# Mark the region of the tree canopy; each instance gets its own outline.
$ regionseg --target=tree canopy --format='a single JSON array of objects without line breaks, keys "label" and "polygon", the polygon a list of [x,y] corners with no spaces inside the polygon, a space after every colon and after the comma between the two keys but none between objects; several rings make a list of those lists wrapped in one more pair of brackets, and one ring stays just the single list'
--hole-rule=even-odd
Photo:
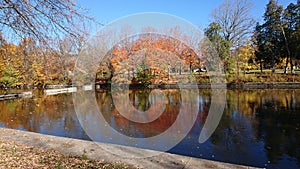
[{"label": "tree canopy", "polygon": [[286,62],[285,67],[285,73],[288,66],[288,63],[290,63],[290,69],[292,73],[295,63],[291,60],[295,59],[299,59],[300,41],[300,1],[298,0],[296,4],[292,3],[287,6],[285,10],[282,6],[277,4],[277,1],[273,0],[270,0],[268,4],[265,12],[263,16],[265,22],[261,24],[258,23],[255,30],[254,34],[255,44],[257,46],[256,55],[261,64],[261,69],[271,67],[274,73],[277,64],[283,60],[287,61]]}]

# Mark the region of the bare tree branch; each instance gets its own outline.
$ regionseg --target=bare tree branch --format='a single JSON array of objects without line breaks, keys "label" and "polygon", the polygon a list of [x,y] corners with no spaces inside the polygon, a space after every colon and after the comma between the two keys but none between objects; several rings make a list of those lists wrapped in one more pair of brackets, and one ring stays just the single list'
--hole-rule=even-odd
[{"label": "bare tree branch", "polygon": [[0,3],[0,31],[7,34],[20,36],[22,39],[30,37],[41,43],[46,43],[49,38],[69,36],[73,38],[77,38],[81,36],[86,33],[83,29],[84,25],[90,22],[96,22],[94,19],[86,15],[86,10],[80,7],[76,4],[74,0],[7,0],[2,0]]},{"label": "bare tree branch", "polygon": [[213,11],[213,17],[216,23],[218,23],[221,27],[221,32],[224,38],[229,41],[231,42],[233,47],[237,47],[242,44],[244,43],[247,38],[248,35],[252,32],[252,28],[254,24],[254,21],[250,15],[251,4],[249,0],[225,0],[225,2],[223,3],[217,8]]}]

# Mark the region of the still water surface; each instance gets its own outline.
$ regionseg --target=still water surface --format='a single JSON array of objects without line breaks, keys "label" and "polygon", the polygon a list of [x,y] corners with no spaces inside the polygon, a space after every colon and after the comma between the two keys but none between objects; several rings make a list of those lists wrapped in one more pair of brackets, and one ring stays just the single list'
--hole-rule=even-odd
[{"label": "still water surface", "polygon": [[[211,94],[210,90],[199,90],[199,112],[196,121],[188,135],[178,144],[168,152],[201,158],[259,167],[276,168],[300,168],[300,90],[228,90],[226,96],[227,103],[220,123],[211,138],[201,145],[198,141],[200,132],[207,117],[211,102]],[[90,140],[82,128],[77,118],[73,104],[72,94],[65,94],[53,96],[45,96],[42,90],[33,90],[34,97],[30,99],[21,99],[0,101],[0,127],[17,129],[59,136]],[[156,120],[148,124],[142,124],[133,122],[128,120],[118,113],[114,105],[110,91],[104,90],[100,90],[95,93],[100,111],[109,125],[117,131],[125,135],[136,138],[145,137],[145,138],[155,136],[167,130],[175,121],[179,113],[181,98],[179,90],[163,90],[168,101],[163,114]],[[129,95],[130,101],[134,107],[142,111],[148,110],[151,105],[149,99],[150,90],[130,90]],[[0,94],[6,92],[0,90]],[[189,116],[188,112],[185,116]]]}]

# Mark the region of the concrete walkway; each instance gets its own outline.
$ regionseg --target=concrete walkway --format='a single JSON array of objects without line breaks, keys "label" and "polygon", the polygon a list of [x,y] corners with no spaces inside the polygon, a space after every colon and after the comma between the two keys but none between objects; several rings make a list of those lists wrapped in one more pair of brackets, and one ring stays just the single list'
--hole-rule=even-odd
[{"label": "concrete walkway", "polygon": [[[11,141],[18,143],[36,147],[39,147],[43,149],[53,149],[69,155],[80,156],[84,154],[90,159],[96,160],[100,160],[113,163],[119,162],[134,166],[139,168],[160,169],[166,169],[170,168],[175,169],[184,169],[203,169],[210,168],[233,169],[235,168],[240,169],[252,169],[253,167],[244,166],[225,163],[195,158],[184,156],[176,155],[168,153],[159,153],[156,156],[143,158],[127,158],[131,155],[139,156],[139,154],[154,153],[158,153],[156,151],[135,148],[115,145],[110,144],[96,143],[89,141],[80,140],[46,135],[35,133],[29,132],[10,129],[0,128],[0,137],[2,140]],[[111,154],[106,150],[113,150],[113,152],[118,152],[118,155]]]}]

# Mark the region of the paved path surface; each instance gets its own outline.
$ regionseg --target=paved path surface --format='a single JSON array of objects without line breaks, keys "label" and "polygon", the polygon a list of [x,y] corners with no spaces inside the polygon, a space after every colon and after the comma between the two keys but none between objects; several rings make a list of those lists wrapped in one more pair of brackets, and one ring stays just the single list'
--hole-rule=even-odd
[{"label": "paved path surface", "polygon": [[[166,169],[170,168],[175,169],[203,169],[209,168],[232,169],[255,169],[252,167],[231,164],[200,159],[166,153],[159,153],[155,151],[135,148],[108,144],[98,143],[88,141],[66,138],[47,135],[29,132],[10,129],[0,128],[0,138],[4,140],[11,141],[18,143],[36,147],[39,147],[43,149],[52,149],[57,150],[65,154],[77,156],[82,156],[84,153],[88,158],[96,160],[101,160],[112,163],[119,162],[135,166],[140,168],[159,169]],[[132,155],[136,157],[151,153],[157,154],[156,156],[130,159]],[[117,152],[118,155],[113,154],[109,152]]]}]

